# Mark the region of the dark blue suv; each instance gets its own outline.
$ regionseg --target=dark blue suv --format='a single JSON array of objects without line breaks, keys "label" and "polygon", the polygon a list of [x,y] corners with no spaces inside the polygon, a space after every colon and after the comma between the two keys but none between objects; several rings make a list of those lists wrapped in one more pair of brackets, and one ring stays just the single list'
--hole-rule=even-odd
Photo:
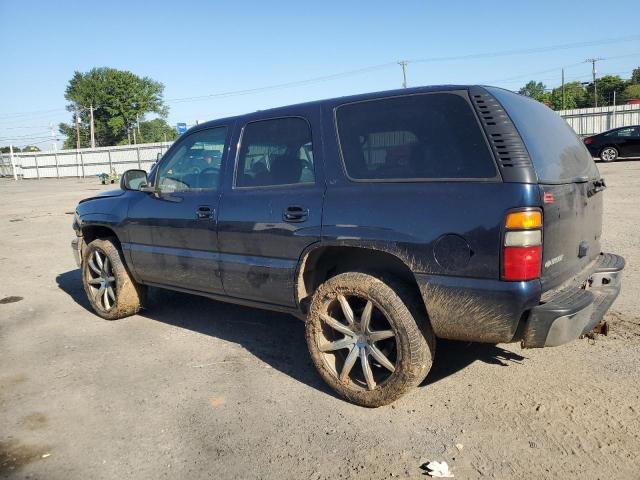
[{"label": "dark blue suv", "polygon": [[437,338],[494,343],[519,341],[525,348],[561,345],[591,331],[619,294],[623,258],[600,250],[604,182],[585,146],[561,118],[538,102],[498,88],[473,86],[439,86],[375,93],[290,106],[202,123],[183,134],[150,172],[131,170],[122,175],[121,189],[81,201],[76,210],[74,250],[88,297],[97,314],[111,320],[134,314],[144,305],[147,286],[178,290],[230,302],[291,313],[305,320],[309,352],[322,378],[342,396],[360,405],[378,406],[392,402],[424,379],[432,364]]}]

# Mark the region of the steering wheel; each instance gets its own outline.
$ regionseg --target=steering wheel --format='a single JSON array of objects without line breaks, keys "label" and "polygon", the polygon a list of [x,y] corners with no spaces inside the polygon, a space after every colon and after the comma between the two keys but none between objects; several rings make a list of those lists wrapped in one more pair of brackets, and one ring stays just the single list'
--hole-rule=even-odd
[{"label": "steering wheel", "polygon": [[218,172],[218,168],[214,167],[207,167],[203,169],[198,173],[202,175],[210,171],[217,172]]},{"label": "steering wheel", "polygon": [[202,173],[201,172],[200,168],[194,166],[189,169],[189,173],[198,174]]}]

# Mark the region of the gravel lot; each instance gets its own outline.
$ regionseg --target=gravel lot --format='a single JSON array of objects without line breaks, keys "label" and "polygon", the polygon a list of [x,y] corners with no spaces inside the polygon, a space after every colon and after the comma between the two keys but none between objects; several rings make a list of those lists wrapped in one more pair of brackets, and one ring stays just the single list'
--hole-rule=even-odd
[{"label": "gravel lot", "polygon": [[90,313],[70,249],[72,213],[78,200],[105,188],[93,180],[0,181],[0,297],[24,297],[21,301],[0,304],[0,477],[56,479],[179,478],[424,478],[419,465],[428,460],[447,460],[458,478],[581,478],[631,479],[640,477],[640,349],[640,161],[599,166],[609,186],[605,194],[604,248],[627,258],[623,290],[608,317],[612,328],[609,336],[545,350],[523,350],[517,345],[488,345],[439,342],[435,366],[424,385],[393,405],[369,411],[336,398],[315,373],[307,353],[302,323],[290,316],[219,303],[202,298],[159,290],[153,291],[151,308],[140,315],[111,323]]}]

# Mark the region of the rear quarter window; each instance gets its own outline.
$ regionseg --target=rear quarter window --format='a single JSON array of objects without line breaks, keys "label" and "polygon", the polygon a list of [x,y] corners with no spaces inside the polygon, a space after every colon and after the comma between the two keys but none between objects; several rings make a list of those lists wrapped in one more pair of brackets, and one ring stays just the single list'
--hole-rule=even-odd
[{"label": "rear quarter window", "polygon": [[353,180],[403,181],[439,179],[497,179],[496,167],[472,108],[464,96],[454,93],[433,93],[410,95],[372,100],[342,105],[336,109],[336,120],[342,156],[346,173]]},{"label": "rear quarter window", "polygon": [[539,182],[555,184],[577,181],[584,181],[599,177],[599,172],[589,152],[568,123],[552,110],[539,102],[518,94],[503,89],[492,87],[487,87],[488,91],[500,102],[513,122],[523,140],[534,165]]}]

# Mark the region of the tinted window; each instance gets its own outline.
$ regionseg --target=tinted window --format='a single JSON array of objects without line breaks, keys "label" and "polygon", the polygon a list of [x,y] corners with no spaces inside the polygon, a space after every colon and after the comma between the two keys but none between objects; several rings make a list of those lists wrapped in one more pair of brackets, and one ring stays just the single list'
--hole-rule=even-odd
[{"label": "tinted window", "polygon": [[488,89],[504,107],[522,137],[535,168],[540,183],[560,183],[595,178],[599,176],[597,168],[590,154],[582,142],[565,120],[540,102],[531,99],[502,89],[490,87]]},{"label": "tinted window", "polygon": [[216,190],[219,184],[221,163],[224,150],[227,128],[222,127],[195,132],[179,140],[175,147],[162,162],[158,170],[158,186],[161,191],[174,192],[196,190]]},{"label": "tinted window", "polygon": [[628,128],[623,128],[612,131],[605,134],[605,136],[626,137],[632,137],[639,136],[638,132],[639,128],[637,127],[626,127]]},{"label": "tinted window", "polygon": [[492,178],[496,176],[495,166],[474,114],[466,100],[459,95],[447,93],[438,93],[406,96],[348,104],[338,108],[336,114],[340,143],[347,173],[352,179],[428,179],[451,178]]},{"label": "tinted window", "polygon": [[310,126],[306,120],[292,117],[260,121],[247,124],[244,128],[238,161],[236,185],[240,187],[253,187],[298,184],[311,183],[315,181],[314,172],[313,151]]}]

